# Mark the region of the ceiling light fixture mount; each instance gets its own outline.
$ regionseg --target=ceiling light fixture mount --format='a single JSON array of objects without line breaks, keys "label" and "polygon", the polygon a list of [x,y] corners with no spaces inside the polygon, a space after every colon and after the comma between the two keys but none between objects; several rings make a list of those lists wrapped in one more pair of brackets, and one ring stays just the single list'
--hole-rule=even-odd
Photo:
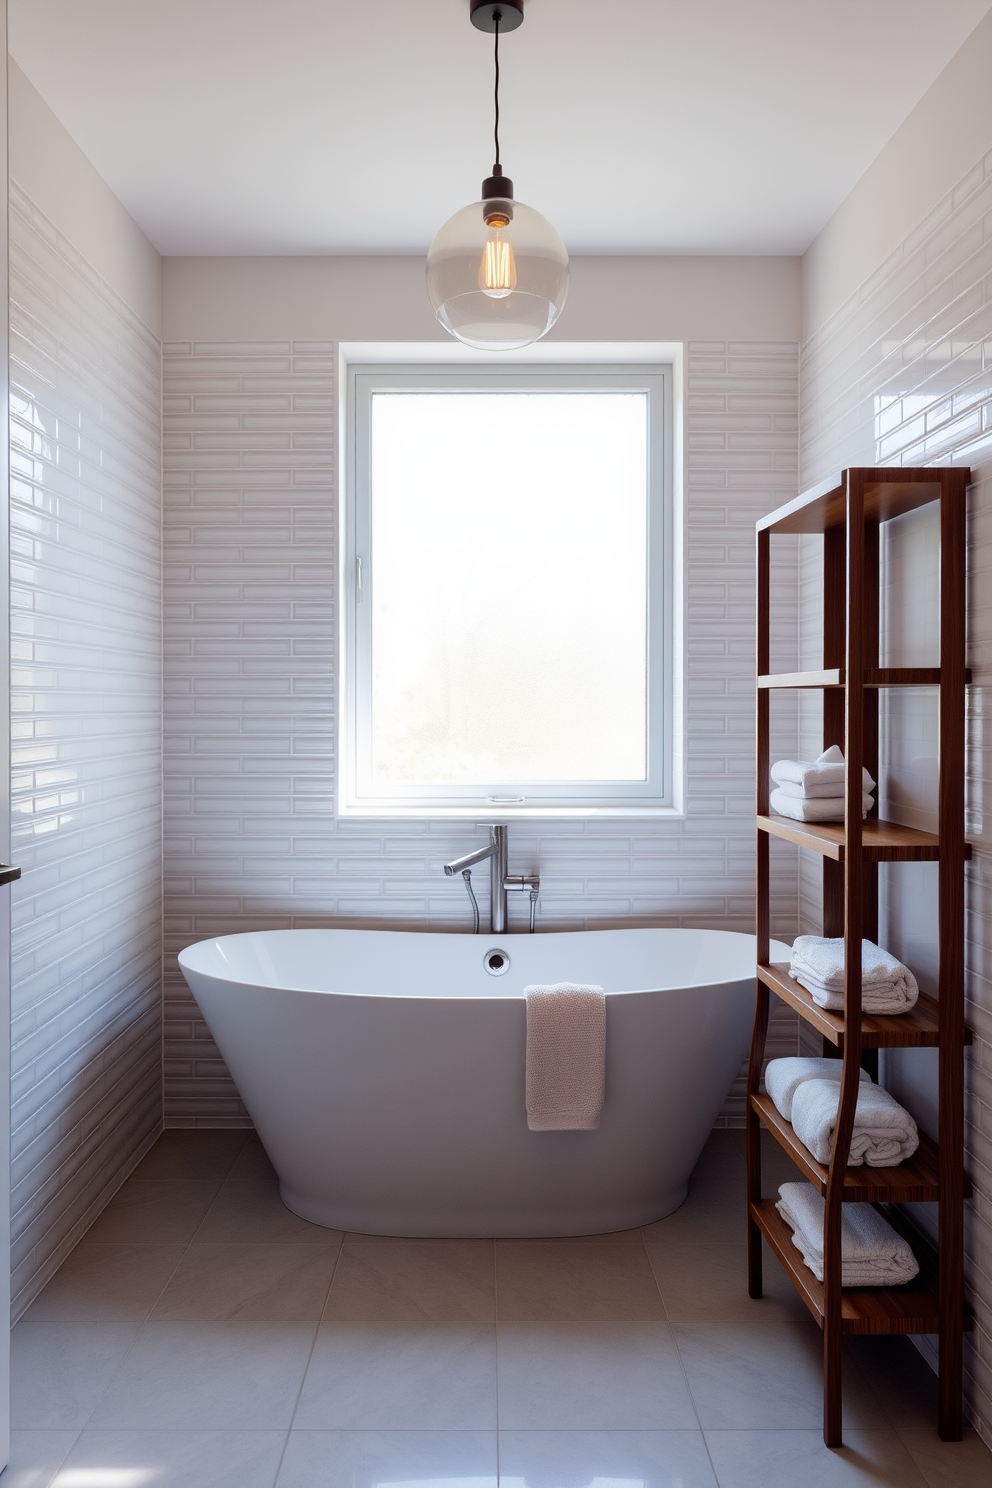
[{"label": "ceiling light fixture mount", "polygon": [[519,27],[523,21],[523,0],[499,0],[498,4],[490,0],[471,0],[471,21],[478,29],[491,33],[497,30],[504,34]]},{"label": "ceiling light fixture mount", "polygon": [[494,34],[494,129],[495,163],[491,175],[483,181],[481,200],[457,212],[437,233],[427,256],[426,274],[428,291],[437,319],[450,334],[466,344],[484,350],[516,350],[539,340],[557,320],[569,290],[568,254],[556,230],[542,215],[514,199],[513,183],[502,171],[499,137],[499,35],[517,28],[523,22],[523,0],[471,0],[471,20],[478,29]]}]

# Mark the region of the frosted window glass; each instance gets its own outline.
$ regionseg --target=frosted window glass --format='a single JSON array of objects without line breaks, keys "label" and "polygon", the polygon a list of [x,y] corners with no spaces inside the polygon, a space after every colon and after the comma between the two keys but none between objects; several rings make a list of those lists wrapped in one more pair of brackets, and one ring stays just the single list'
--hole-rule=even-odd
[{"label": "frosted window glass", "polygon": [[371,764],[374,783],[645,781],[647,769],[647,644],[648,398],[644,392],[566,393],[376,393],[372,397],[371,438],[372,639]]}]

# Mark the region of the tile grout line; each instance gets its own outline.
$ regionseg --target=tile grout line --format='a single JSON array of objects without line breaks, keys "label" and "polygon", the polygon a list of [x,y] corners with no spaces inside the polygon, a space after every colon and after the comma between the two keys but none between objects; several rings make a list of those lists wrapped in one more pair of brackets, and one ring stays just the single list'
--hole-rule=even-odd
[{"label": "tile grout line", "polygon": [[341,1241],[337,1250],[321,1308],[307,1360],[302,1374],[285,1439],[273,1479],[272,1488],[276,1488],[294,1426],[295,1419],[315,1350],[334,1279],[344,1250],[345,1232],[341,1232]]},{"label": "tile grout line", "polygon": [[[664,1311],[684,1383],[697,1423],[697,1427],[715,1483],[720,1488],[720,1481],[710,1451],[705,1431],[702,1426],[697,1405],[689,1381],[688,1375],[682,1358],[674,1325],[669,1315],[666,1301],[651,1258],[651,1254],[642,1227],[641,1238],[643,1247]],[[689,1201],[691,1195],[687,1193],[685,1202]]]},{"label": "tile grout line", "polygon": [[670,1331],[684,1382],[697,1422],[697,1427],[717,1488],[720,1488],[720,1481],[709,1448],[705,1432],[702,1427],[696,1403],[690,1387],[687,1373],[682,1360],[674,1325],[668,1311],[667,1303],[651,1258],[651,1253],[642,1227],[640,1234],[642,1245],[665,1315],[665,1319]]}]

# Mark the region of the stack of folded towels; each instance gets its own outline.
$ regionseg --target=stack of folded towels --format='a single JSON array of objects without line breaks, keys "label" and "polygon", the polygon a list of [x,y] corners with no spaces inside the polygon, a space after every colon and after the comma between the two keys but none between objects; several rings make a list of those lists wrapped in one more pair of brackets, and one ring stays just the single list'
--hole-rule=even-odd
[{"label": "stack of folded towels", "polygon": [[[843,754],[838,746],[832,746],[815,761],[779,761],[771,767],[771,776],[777,788],[772,791],[770,801],[772,809],[781,815],[803,822],[831,822],[844,820],[846,768]],[[863,815],[867,815],[874,803],[870,793],[876,784],[867,770],[863,770]]]},{"label": "stack of folded towels", "polygon": [[[840,1097],[841,1061],[827,1058],[789,1057],[769,1061],[765,1075],[765,1088],[770,1099],[817,1161],[825,1165],[830,1162]],[[912,1155],[919,1145],[918,1129],[911,1115],[883,1088],[872,1081],[866,1071],[862,1070],[848,1162],[849,1166],[893,1167]]]},{"label": "stack of folded towels", "polygon": [[[842,1285],[846,1287],[892,1286],[908,1283],[918,1274],[919,1266],[907,1241],[900,1236],[870,1203],[843,1204],[841,1232],[841,1263]],[[811,1183],[781,1184],[776,1208],[793,1231],[793,1243],[818,1280],[823,1281],[823,1250],[824,1200]]]},{"label": "stack of folded towels", "polygon": [[[831,1011],[844,1011],[845,943],[843,937],[798,936],[793,943],[789,975],[808,990],[817,1005]],[[914,974],[891,954],[865,938],[862,942],[862,1012],[875,1015],[896,1015],[909,1011],[917,1002],[919,990]]]}]

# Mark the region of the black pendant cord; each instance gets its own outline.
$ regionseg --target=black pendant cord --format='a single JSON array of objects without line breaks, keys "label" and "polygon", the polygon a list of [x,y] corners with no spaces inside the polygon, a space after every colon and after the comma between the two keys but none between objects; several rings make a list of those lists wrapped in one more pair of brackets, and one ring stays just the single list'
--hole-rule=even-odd
[{"label": "black pendant cord", "polygon": [[498,174],[500,165],[499,124],[499,85],[500,81],[499,58],[499,23],[502,15],[498,9],[493,12],[494,28],[494,69],[495,73],[494,96],[494,129],[495,165],[497,169],[493,174]]}]

